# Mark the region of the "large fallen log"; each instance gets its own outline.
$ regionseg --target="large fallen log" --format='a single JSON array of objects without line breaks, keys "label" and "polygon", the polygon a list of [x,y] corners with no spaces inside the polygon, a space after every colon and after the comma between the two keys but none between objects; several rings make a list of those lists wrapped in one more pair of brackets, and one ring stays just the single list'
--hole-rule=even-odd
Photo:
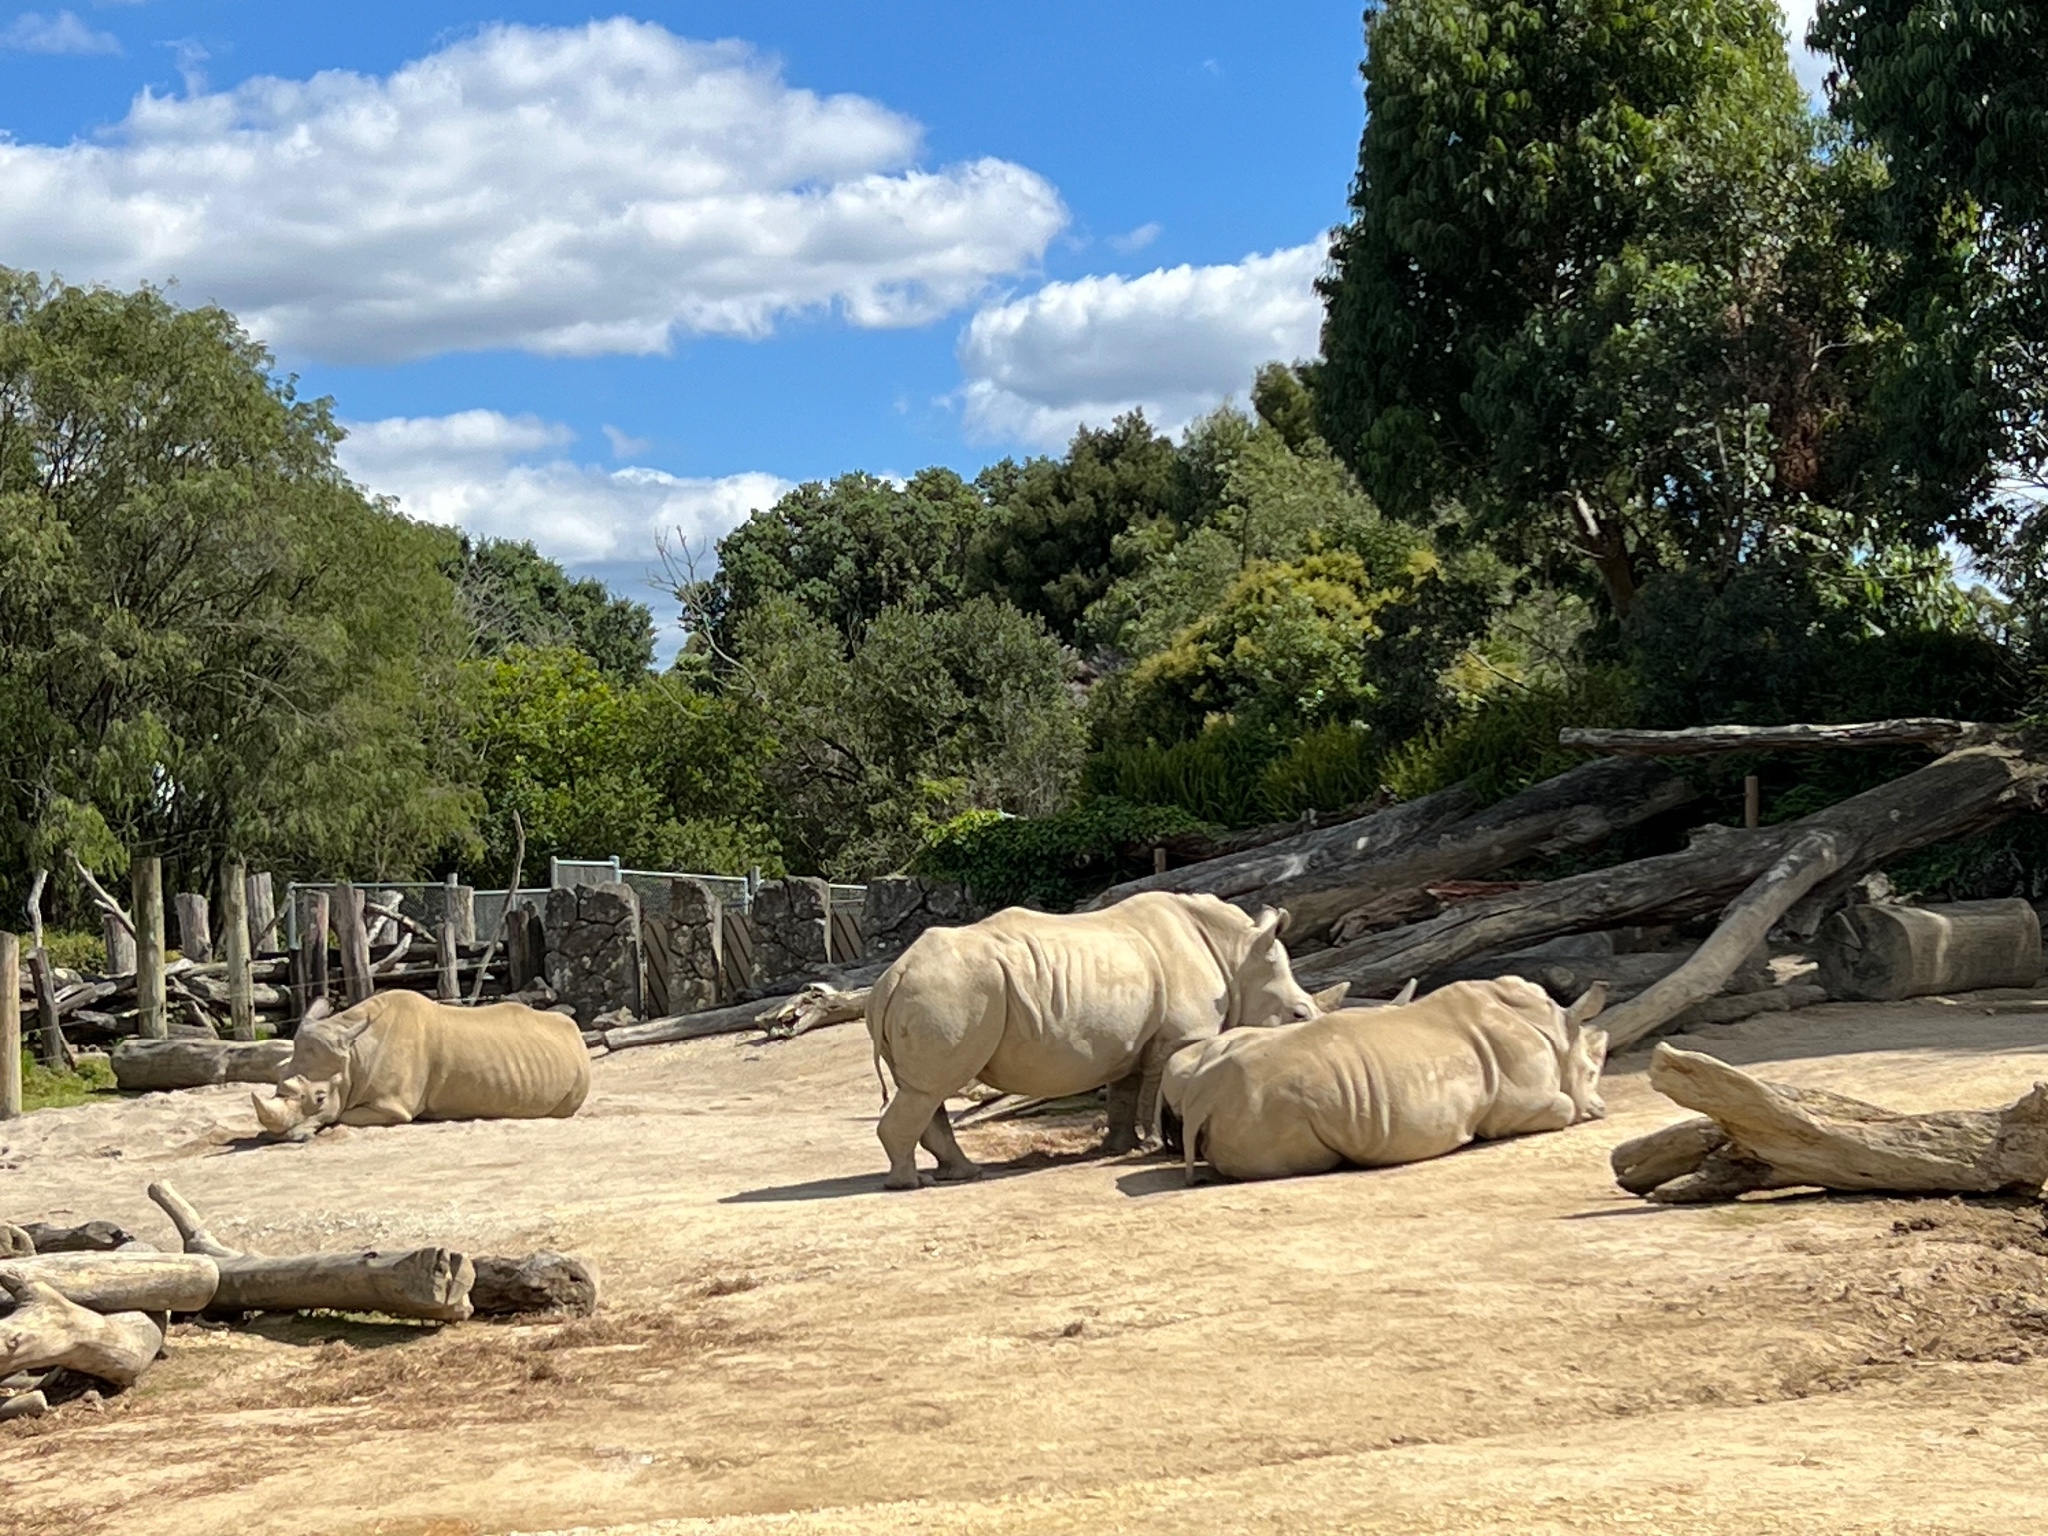
[{"label": "large fallen log", "polygon": [[1706,1114],[1622,1144],[1610,1156],[1620,1186],[1664,1204],[1727,1200],[1752,1191],[1812,1186],[1847,1191],[1972,1193],[2037,1192],[2048,1179],[2048,1083],[2040,1083],[2006,1108],[1905,1114],[1835,1094],[1765,1082],[1706,1055],[1658,1045],[1649,1070],[1651,1084],[1676,1102]]},{"label": "large fallen log", "polygon": [[50,1287],[71,1302],[98,1312],[199,1312],[215,1298],[219,1275],[215,1259],[196,1254],[127,1251],[41,1254],[6,1260],[7,1266],[27,1280]]},{"label": "large fallen log", "polygon": [[469,1257],[437,1246],[392,1253],[370,1251],[269,1258],[243,1253],[217,1241],[192,1207],[167,1181],[149,1184],[146,1194],[173,1221],[187,1254],[206,1256],[217,1268],[220,1280],[208,1310],[219,1312],[323,1310],[384,1313],[390,1316],[438,1321],[462,1321],[472,1315],[470,1294],[476,1274]]},{"label": "large fallen log", "polygon": [[1487,875],[1530,856],[1597,844],[1615,832],[1687,803],[1696,793],[1683,779],[1653,762],[1606,759],[1583,764],[1483,810],[1462,785],[1340,825],[1307,832],[1231,858],[1164,872],[1112,888],[1088,905],[1094,910],[1142,890],[1206,892],[1245,904],[1284,906],[1294,914],[1290,932],[1296,942],[1333,931],[1339,940],[1437,909],[1426,887]]},{"label": "large fallen log", "polygon": [[865,1018],[871,987],[843,990],[828,983],[812,983],[795,995],[760,1013],[757,1017],[770,1039],[792,1039],[818,1028]]},{"label": "large fallen log", "polygon": [[1835,867],[1787,914],[1785,925],[1808,935],[1860,877],[1913,849],[1978,833],[2022,811],[2038,811],[2048,799],[2048,762],[2013,744],[2000,743],[1953,752],[1912,773],[1796,822],[1749,831],[1717,827],[1701,828],[1686,851],[1648,858],[1461,905],[1434,918],[1300,958],[1295,971],[1306,986],[1347,978],[1363,993],[1389,990],[1410,975],[1431,976],[1467,957],[1524,946],[1566,934],[1634,924],[1688,920],[1717,912],[1812,833],[1828,833],[1836,852]]},{"label": "large fallen log", "polygon": [[1820,930],[1816,952],[1822,982],[1834,996],[1853,1000],[1888,1001],[1950,992],[2032,986],[2042,972],[2041,921],[2028,901],[2015,898],[1920,907],[1856,905],[1830,916]]},{"label": "large fallen log", "polygon": [[1668,731],[1580,728],[1560,731],[1560,745],[1613,754],[1663,757],[1796,749],[1921,745],[1946,751],[1988,743],[1999,736],[1996,727],[1948,719],[1923,717],[1836,725],[1797,724],[1766,727],[1727,725]]},{"label": "large fallen log", "polygon": [[155,1319],[139,1311],[104,1315],[72,1301],[48,1284],[27,1277],[16,1264],[0,1266],[0,1287],[13,1302],[13,1310],[0,1325],[0,1377],[61,1367],[123,1388],[131,1385],[156,1358],[163,1344],[163,1329]]},{"label": "large fallen log", "polygon": [[[797,1002],[806,992],[799,991],[611,1028],[602,1032],[602,1042],[611,1049],[681,1041],[756,1030],[766,1021]],[[860,966],[827,969],[828,981],[811,984],[811,988],[830,986],[838,996],[847,997],[858,989],[870,987],[888,967],[888,960]]]},{"label": "large fallen log", "polygon": [[62,1226],[36,1222],[23,1223],[21,1229],[27,1234],[34,1253],[43,1255],[72,1252],[105,1252],[118,1249],[133,1240],[132,1235],[114,1223],[102,1220],[94,1220],[74,1226]]},{"label": "large fallen log", "polygon": [[248,1042],[176,1038],[161,1040],[129,1039],[116,1045],[109,1057],[118,1087],[124,1091],[166,1091],[225,1083],[276,1084],[294,1049],[289,1039]]}]

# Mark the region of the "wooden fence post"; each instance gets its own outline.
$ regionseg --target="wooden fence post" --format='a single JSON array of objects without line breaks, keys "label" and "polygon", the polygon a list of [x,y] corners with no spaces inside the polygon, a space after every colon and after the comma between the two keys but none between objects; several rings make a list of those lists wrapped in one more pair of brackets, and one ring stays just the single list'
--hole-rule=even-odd
[{"label": "wooden fence post", "polygon": [[208,898],[202,893],[180,892],[174,898],[179,938],[179,950],[184,957],[198,963],[210,963],[214,958]]},{"label": "wooden fence post", "polygon": [[20,942],[16,934],[0,932],[0,1121],[16,1118],[22,1113],[22,1069],[19,986]]},{"label": "wooden fence post", "polygon": [[1757,774],[1746,775],[1744,782],[1744,828],[1752,830],[1758,829],[1760,823],[1760,779]]},{"label": "wooden fence post", "polygon": [[365,892],[352,884],[344,884],[336,888],[333,921],[341,962],[345,1006],[351,1007],[372,996],[375,984],[370,962],[368,932],[364,914]]},{"label": "wooden fence post", "polygon": [[110,914],[102,914],[103,941],[107,956],[106,974],[110,976],[135,974],[136,969],[136,947],[134,937],[120,921]]},{"label": "wooden fence post", "polygon": [[455,1003],[461,1000],[458,960],[459,955],[455,922],[450,915],[435,928],[438,968],[437,997],[441,1002]]},{"label": "wooden fence post", "polygon": [[165,974],[165,922],[160,859],[156,856],[137,856],[131,860],[132,915],[136,932],[136,995],[138,1014],[138,1034],[144,1038],[168,1038]]},{"label": "wooden fence post", "polygon": [[259,953],[275,953],[287,951],[289,946],[277,929],[278,917],[274,896],[272,875],[267,871],[244,876],[245,902],[252,958]]},{"label": "wooden fence post", "polygon": [[67,1053],[56,1002],[54,979],[47,952],[39,946],[32,951],[29,962],[36,1000],[40,1035],[40,1057],[45,1065],[54,1069],[67,1065]]},{"label": "wooden fence post", "polygon": [[256,1038],[250,932],[246,904],[248,886],[244,862],[232,859],[223,864],[220,881],[222,900],[222,943],[230,1017],[230,1038],[239,1041],[252,1041]]},{"label": "wooden fence post", "polygon": [[328,963],[330,912],[329,893],[323,890],[309,892],[307,897],[306,920],[300,932],[298,949],[293,962],[297,995],[298,1014],[302,1019],[316,999],[325,999],[329,985]]}]

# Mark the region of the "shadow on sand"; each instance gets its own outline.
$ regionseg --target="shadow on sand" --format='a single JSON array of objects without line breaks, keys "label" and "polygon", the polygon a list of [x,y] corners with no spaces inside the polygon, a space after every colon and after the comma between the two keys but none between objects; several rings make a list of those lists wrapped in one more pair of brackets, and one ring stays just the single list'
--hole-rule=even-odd
[{"label": "shadow on sand", "polygon": [[[880,1192],[882,1175],[877,1172],[744,1191],[721,1198],[720,1204],[773,1203],[830,1199]],[[1106,1154],[1094,1148],[1083,1151],[1062,1153],[1034,1150],[1010,1160],[983,1162],[981,1178],[958,1184],[927,1183],[926,1188],[970,1188],[975,1185],[1049,1169],[1121,1158],[1124,1154]]]}]

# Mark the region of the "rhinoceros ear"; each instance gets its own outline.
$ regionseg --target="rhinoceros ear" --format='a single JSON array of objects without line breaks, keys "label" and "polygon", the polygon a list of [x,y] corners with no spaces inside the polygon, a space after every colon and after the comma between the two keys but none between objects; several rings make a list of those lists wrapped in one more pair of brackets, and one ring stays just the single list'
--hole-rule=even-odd
[{"label": "rhinoceros ear", "polygon": [[1600,1013],[1605,1005],[1607,990],[1606,983],[1602,981],[1591,985],[1566,1011],[1566,1023],[1574,1029],[1582,1027]]},{"label": "rhinoceros ear", "polygon": [[1292,920],[1292,914],[1290,909],[1283,907],[1277,909],[1277,916],[1278,920],[1274,935],[1276,939],[1285,937],[1291,926]]},{"label": "rhinoceros ear", "polygon": [[332,1005],[325,996],[313,998],[303,1012],[299,1022],[301,1027],[328,1017],[332,1012]]}]

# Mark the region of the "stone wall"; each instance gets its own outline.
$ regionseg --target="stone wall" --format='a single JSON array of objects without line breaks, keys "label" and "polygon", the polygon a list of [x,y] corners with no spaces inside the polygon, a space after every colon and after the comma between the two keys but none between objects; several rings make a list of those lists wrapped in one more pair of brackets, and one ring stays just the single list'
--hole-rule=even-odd
[{"label": "stone wall", "polygon": [[888,876],[868,882],[862,914],[862,927],[869,959],[886,957],[900,952],[928,927],[966,925],[984,915],[961,886],[903,876]]},{"label": "stone wall", "polygon": [[755,892],[749,921],[754,941],[753,970],[754,985],[764,992],[773,990],[775,982],[807,979],[827,964],[830,893],[828,881],[814,877],[796,877],[762,883]]},{"label": "stone wall", "polygon": [[723,902],[709,885],[696,879],[680,878],[670,882],[666,918],[668,936],[668,1013],[682,1013],[716,1007],[723,1000],[721,987]]},{"label": "stone wall", "polygon": [[618,882],[553,890],[548,892],[545,919],[548,950],[544,976],[560,1002],[572,1009],[580,1025],[590,1029],[600,1015],[626,1010],[636,1017],[642,1014],[640,917],[638,897],[630,887]]}]

